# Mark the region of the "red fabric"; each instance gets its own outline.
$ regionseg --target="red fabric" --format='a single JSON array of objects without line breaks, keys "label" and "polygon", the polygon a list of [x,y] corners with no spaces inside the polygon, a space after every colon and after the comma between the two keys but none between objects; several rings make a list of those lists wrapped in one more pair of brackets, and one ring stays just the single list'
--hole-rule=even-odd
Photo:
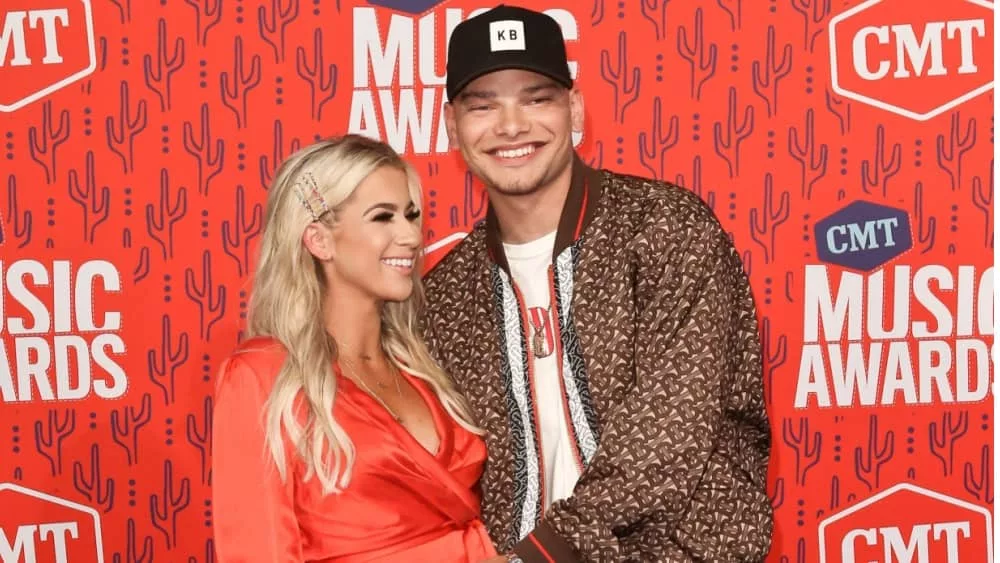
[{"label": "red fabric", "polygon": [[261,562],[275,563],[314,561],[345,563],[391,561],[477,562],[497,554],[478,516],[480,497],[475,490],[487,453],[482,439],[457,425],[444,410],[428,384],[405,375],[430,407],[441,443],[435,455],[424,448],[373,399],[351,381],[339,374],[334,416],[352,438],[356,455],[350,485],[340,494],[324,496],[317,478],[303,483],[304,466],[287,447],[286,454],[293,461],[291,478],[282,484],[264,441],[263,407],[284,357],[282,346],[260,339],[248,342],[225,365],[219,381],[214,417],[213,494],[215,543],[220,563]]}]

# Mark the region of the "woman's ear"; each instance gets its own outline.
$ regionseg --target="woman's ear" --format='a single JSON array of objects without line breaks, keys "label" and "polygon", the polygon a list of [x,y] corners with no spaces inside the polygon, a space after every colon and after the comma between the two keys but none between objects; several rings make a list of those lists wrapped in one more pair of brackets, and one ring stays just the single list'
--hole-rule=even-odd
[{"label": "woman's ear", "polygon": [[328,261],[332,259],[334,254],[334,247],[332,234],[329,228],[324,225],[320,222],[313,222],[308,225],[305,230],[302,237],[302,241],[307,250],[317,259],[321,261]]}]

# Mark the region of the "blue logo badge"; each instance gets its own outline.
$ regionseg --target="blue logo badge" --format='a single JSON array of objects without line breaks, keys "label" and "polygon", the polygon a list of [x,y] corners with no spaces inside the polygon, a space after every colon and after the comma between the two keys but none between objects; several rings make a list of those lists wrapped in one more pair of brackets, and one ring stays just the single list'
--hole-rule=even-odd
[{"label": "blue logo badge", "polygon": [[908,214],[902,210],[865,201],[857,201],[818,222],[815,227],[815,237],[819,259],[825,262],[862,271],[870,271],[901,255],[912,247],[912,237]]}]

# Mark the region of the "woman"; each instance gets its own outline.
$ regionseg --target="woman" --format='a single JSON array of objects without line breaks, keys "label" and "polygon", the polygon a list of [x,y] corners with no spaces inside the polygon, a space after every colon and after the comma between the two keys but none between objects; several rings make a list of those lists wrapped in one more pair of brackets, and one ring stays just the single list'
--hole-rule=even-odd
[{"label": "woman", "polygon": [[385,561],[478,562],[496,554],[480,519],[476,488],[487,452],[464,401],[428,353],[418,334],[421,245],[419,176],[388,146],[357,135],[317,143],[294,154],[281,166],[269,191],[263,236],[249,309],[247,338],[223,366],[217,390],[213,436],[213,482],[215,543],[220,562]]}]

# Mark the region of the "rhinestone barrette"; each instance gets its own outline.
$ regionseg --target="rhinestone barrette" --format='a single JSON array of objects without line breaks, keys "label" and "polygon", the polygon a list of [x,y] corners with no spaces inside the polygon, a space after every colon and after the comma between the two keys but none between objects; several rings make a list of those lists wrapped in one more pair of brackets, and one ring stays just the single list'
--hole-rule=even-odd
[{"label": "rhinestone barrette", "polygon": [[300,180],[295,184],[294,189],[301,203],[310,214],[313,221],[317,221],[329,211],[329,207],[319,191],[315,179],[311,173],[307,172],[302,175]]}]

